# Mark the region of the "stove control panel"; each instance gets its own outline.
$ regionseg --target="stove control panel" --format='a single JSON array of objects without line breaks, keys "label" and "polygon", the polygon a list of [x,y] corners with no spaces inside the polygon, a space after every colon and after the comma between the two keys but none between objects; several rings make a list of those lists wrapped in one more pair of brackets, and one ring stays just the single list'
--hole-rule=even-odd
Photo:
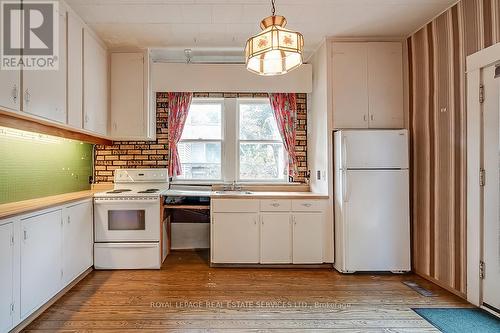
[{"label": "stove control panel", "polygon": [[168,169],[158,168],[160,169],[116,169],[114,175],[114,179],[115,183],[122,183],[145,182],[153,182],[164,183],[168,182]]}]

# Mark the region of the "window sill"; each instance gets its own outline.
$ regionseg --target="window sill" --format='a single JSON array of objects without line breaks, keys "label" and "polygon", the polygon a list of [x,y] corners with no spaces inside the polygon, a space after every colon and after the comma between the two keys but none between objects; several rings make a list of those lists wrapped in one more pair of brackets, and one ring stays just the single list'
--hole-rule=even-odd
[{"label": "window sill", "polygon": [[[236,182],[236,185],[249,186],[270,186],[274,185],[279,186],[301,186],[308,185],[304,183],[294,182],[277,181],[271,182],[253,182],[244,181],[240,182]],[[211,181],[194,181],[176,180],[169,182],[173,185],[217,185],[221,186],[224,185],[231,185],[233,182]]]}]

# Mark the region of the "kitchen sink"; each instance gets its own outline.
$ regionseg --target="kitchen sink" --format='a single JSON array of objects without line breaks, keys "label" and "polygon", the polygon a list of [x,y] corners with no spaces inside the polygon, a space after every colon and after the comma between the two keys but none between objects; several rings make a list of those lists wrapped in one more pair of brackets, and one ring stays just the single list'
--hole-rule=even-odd
[{"label": "kitchen sink", "polygon": [[253,194],[253,192],[247,191],[238,191],[228,190],[226,191],[216,191],[215,193],[218,195],[249,195]]}]

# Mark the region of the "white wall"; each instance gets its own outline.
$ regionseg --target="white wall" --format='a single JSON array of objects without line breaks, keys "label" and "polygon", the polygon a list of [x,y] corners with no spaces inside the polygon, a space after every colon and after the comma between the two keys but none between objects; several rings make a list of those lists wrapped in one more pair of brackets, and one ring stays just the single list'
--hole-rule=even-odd
[{"label": "white wall", "polygon": [[[308,118],[307,122],[308,126],[307,130],[308,136],[308,167],[311,172],[311,180],[310,185],[313,192],[329,195],[329,205],[326,216],[324,235],[324,240],[325,244],[324,251],[325,262],[334,262],[334,231],[333,208],[333,174],[331,118],[330,95],[328,91],[330,76],[330,71],[328,57],[330,51],[329,44],[325,41],[310,58],[309,62],[312,66],[312,93],[308,94]],[[317,180],[317,173],[319,170],[321,174],[321,178]]]},{"label": "white wall", "polygon": [[[312,93],[308,94],[308,117],[307,121],[308,127],[308,162],[311,173],[311,188],[313,192],[324,194],[329,194],[328,183],[328,167],[329,163],[328,144],[328,83],[327,44],[323,43],[321,47],[317,50],[309,60],[309,62],[312,66],[313,73],[312,78]],[[317,180],[317,172],[321,171],[321,179]]]},{"label": "white wall", "polygon": [[232,92],[271,93],[275,92],[292,93],[310,93],[312,90],[312,66],[305,64],[285,75],[275,76],[262,76],[249,72],[243,64],[194,64],[172,63],[153,63],[151,68],[152,82],[152,92]]}]

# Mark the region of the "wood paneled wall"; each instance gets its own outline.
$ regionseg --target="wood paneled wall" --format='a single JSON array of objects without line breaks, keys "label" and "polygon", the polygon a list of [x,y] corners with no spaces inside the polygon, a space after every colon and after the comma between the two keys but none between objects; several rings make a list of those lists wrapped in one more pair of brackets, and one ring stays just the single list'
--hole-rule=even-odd
[{"label": "wood paneled wall", "polygon": [[412,178],[411,204],[412,208],[413,264],[415,272],[461,295],[466,294],[466,109],[465,61],[467,56],[500,41],[500,0],[463,0],[408,38],[410,103],[410,118]]}]

